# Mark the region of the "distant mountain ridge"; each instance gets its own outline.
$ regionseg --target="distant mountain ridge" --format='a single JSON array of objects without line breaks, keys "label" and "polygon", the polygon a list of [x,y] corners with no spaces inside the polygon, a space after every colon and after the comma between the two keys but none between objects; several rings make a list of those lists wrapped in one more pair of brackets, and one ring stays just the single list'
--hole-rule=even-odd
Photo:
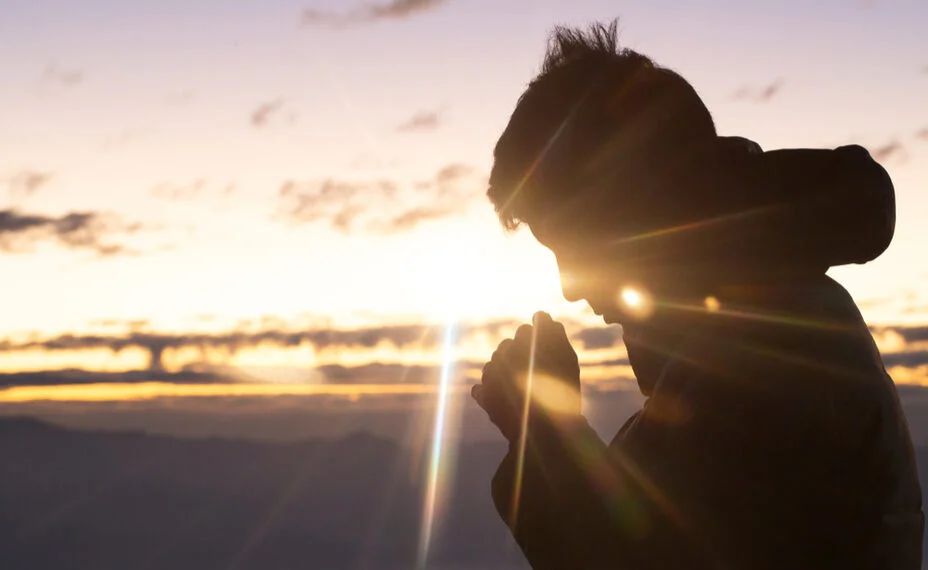
[{"label": "distant mountain ridge", "polygon": [[[399,570],[413,568],[418,548],[427,449],[406,449],[394,441],[360,432],[337,439],[314,439],[291,443],[273,443],[222,438],[190,439],[133,432],[86,432],[67,429],[27,417],[0,417],[0,569],[9,570],[93,569],[98,570],[319,569]],[[489,481],[506,449],[502,443],[467,443],[451,459],[450,493],[440,515],[428,569],[526,570],[527,566],[493,509],[489,495]],[[917,448],[923,487],[928,489],[928,447]]]},{"label": "distant mountain ridge", "polygon": [[[7,570],[96,569],[253,569],[316,568],[322,570],[412,568],[418,550],[426,457],[387,440],[359,432],[338,440],[309,440],[296,443],[269,443],[216,438],[193,440],[131,432],[83,432],[64,429],[35,419],[0,417],[0,568]],[[465,472],[452,481],[453,488],[435,535],[431,568],[523,568],[520,555],[492,508],[488,481],[505,451],[503,444],[472,444],[461,449],[455,464]]]}]

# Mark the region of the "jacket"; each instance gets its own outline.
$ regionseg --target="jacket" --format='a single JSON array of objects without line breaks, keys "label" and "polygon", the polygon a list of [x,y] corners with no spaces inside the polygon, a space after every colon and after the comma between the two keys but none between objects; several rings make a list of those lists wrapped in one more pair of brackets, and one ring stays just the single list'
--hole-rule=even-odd
[{"label": "jacket", "polygon": [[780,239],[762,239],[754,244],[773,257],[800,256],[822,271],[782,280],[763,279],[730,289],[720,311],[686,321],[683,338],[658,367],[636,366],[636,353],[628,356],[647,401],[607,446],[582,418],[555,424],[540,416],[531,419],[522,469],[515,441],[492,481],[493,501],[534,569],[826,569],[915,570],[921,567],[924,515],[912,443],[895,387],[851,295],[823,273],[828,266],[869,261],[884,251],[892,237],[895,215],[892,186],[884,170],[859,146],[833,150],[749,151],[753,171],[739,173],[740,181],[755,180],[754,198],[785,205],[781,217],[768,219],[767,231],[780,233]]}]

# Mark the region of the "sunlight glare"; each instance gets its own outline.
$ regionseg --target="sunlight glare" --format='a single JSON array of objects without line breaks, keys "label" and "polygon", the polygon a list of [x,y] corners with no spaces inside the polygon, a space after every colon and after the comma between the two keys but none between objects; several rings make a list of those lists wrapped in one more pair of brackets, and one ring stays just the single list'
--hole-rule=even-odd
[{"label": "sunlight glare", "polygon": [[636,308],[640,306],[643,302],[641,294],[637,290],[630,288],[624,288],[621,294],[623,302],[630,308]]},{"label": "sunlight glare", "polygon": [[439,494],[442,481],[441,463],[447,411],[447,403],[454,361],[454,325],[449,322],[445,330],[443,363],[442,367],[434,425],[432,447],[422,521],[417,568],[424,569],[427,561]]},{"label": "sunlight glare", "polygon": [[642,319],[649,317],[652,313],[654,309],[654,303],[650,296],[641,288],[626,286],[619,292],[619,302],[629,314],[637,318]]},{"label": "sunlight glare", "polygon": [[530,349],[527,377],[525,383],[525,396],[523,405],[521,427],[518,446],[517,462],[510,515],[508,520],[510,528],[516,528],[520,498],[523,471],[530,411],[533,397],[533,382],[537,340],[537,324],[533,328]]}]

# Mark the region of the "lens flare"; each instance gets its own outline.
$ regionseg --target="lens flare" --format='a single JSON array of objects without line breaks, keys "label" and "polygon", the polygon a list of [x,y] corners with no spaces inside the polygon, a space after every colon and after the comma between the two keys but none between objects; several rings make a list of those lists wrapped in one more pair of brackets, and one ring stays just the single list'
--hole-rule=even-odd
[{"label": "lens flare", "polygon": [[525,383],[525,396],[523,404],[521,427],[518,445],[517,463],[515,473],[515,479],[513,489],[512,502],[510,506],[509,527],[516,528],[520,500],[522,477],[523,473],[530,411],[533,394],[533,381],[538,328],[536,322],[532,334],[527,375]]},{"label": "lens flare", "polygon": [[638,287],[626,286],[618,293],[618,301],[623,310],[631,316],[640,319],[644,319],[650,317],[654,310],[654,302],[650,295],[643,289]]},{"label": "lens flare", "polygon": [[642,296],[640,292],[631,288],[624,288],[621,293],[622,300],[629,308],[639,308],[643,302]]},{"label": "lens flare", "polygon": [[427,561],[441,483],[441,464],[447,412],[447,403],[454,361],[454,325],[450,323],[446,325],[443,352],[443,360],[435,418],[431,454],[422,522],[423,527],[421,531],[416,569],[424,569]]}]

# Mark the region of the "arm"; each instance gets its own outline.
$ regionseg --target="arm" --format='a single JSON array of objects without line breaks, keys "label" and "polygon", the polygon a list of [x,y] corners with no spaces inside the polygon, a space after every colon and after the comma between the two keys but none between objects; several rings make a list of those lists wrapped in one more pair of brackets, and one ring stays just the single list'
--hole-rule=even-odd
[{"label": "arm", "polygon": [[492,495],[497,511],[510,528],[516,541],[534,570],[573,568],[643,568],[640,564],[631,564],[640,557],[641,545],[629,541],[644,522],[628,516],[640,511],[639,498],[619,473],[611,451],[581,417],[569,425],[535,424],[528,439],[521,474],[519,470],[519,442],[512,443],[492,482]]},{"label": "arm", "polygon": [[[610,448],[602,442],[580,413],[579,363],[562,325],[539,312],[535,319],[538,331],[527,325],[520,327],[513,339],[504,340],[484,368],[482,380],[473,390],[474,398],[510,443],[510,449],[492,481],[492,496],[497,510],[535,570],[646,567],[632,562],[642,550],[643,541],[632,544],[627,540],[640,530],[641,496],[618,471],[616,459],[622,455],[615,441]],[[522,417],[527,392],[531,394],[527,437],[522,443]],[[530,391],[524,374],[532,351],[535,369]],[[537,352],[529,348],[537,342]]]},{"label": "arm", "polygon": [[[630,419],[610,446],[605,446],[580,413],[579,388],[579,364],[562,325],[542,313],[536,314],[537,336],[530,325],[521,326],[513,339],[504,340],[484,369],[481,384],[474,385],[473,396],[510,443],[510,449],[493,479],[492,494],[495,506],[535,570],[574,569],[697,569],[703,567],[679,523],[679,500],[702,492],[694,489],[716,479],[699,475],[706,470],[706,434],[694,429],[693,422],[678,422],[680,401],[653,393],[642,411]],[[537,341],[533,382],[522,384],[532,342]],[[526,393],[531,394],[525,445],[521,442],[521,420]]]}]

